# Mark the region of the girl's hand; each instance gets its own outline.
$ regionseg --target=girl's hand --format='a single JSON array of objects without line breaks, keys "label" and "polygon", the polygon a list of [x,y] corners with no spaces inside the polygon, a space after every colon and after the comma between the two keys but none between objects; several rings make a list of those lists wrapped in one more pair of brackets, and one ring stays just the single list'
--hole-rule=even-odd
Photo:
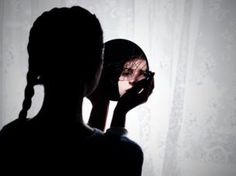
[{"label": "girl's hand", "polygon": [[154,88],[154,77],[153,79],[154,73],[151,72],[150,76],[146,79],[144,79],[138,82],[130,89],[119,99],[116,107],[114,111],[112,120],[111,125],[111,127],[124,127],[125,125],[126,116],[127,112],[134,108],[135,107],[146,102],[151,94]]},{"label": "girl's hand", "polygon": [[137,106],[146,102],[151,94],[154,88],[154,74],[152,71],[150,75],[147,79],[144,79],[138,82],[121,97],[118,101],[116,108],[120,110],[122,113],[126,113],[130,110]]}]

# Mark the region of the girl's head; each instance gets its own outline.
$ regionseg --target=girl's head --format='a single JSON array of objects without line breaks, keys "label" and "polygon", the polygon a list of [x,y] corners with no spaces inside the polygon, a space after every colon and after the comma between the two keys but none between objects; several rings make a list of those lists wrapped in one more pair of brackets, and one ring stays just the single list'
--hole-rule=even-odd
[{"label": "girl's head", "polygon": [[131,60],[129,60],[124,64],[123,69],[119,77],[118,82],[118,88],[120,96],[121,96],[126,93],[126,91],[134,86],[136,82],[141,81],[139,80],[145,79],[148,75],[148,68],[147,61],[141,57],[138,57]]},{"label": "girl's head", "polygon": [[90,77],[92,77],[94,71],[101,59],[103,43],[102,30],[99,22],[96,17],[86,10],[80,7],[73,7],[71,8],[55,8],[47,12],[45,12],[39,17],[35,21],[30,31],[28,47],[29,59],[29,71],[34,73],[42,84],[46,84],[48,79],[61,82],[62,85],[64,81],[69,82],[72,80],[79,79],[84,81]]},{"label": "girl's head", "polygon": [[25,118],[28,110],[31,104],[31,99],[34,93],[33,86],[41,83],[45,88],[54,92],[58,91],[61,95],[72,92],[72,94],[78,92],[84,96],[92,92],[95,87],[99,79],[102,65],[103,33],[99,22],[95,15],[91,14],[89,11],[77,6],[76,7],[66,8],[55,8],[44,13],[36,19],[30,31],[28,47],[27,46],[29,57],[29,64],[27,78],[27,85],[25,91],[25,99],[23,103],[23,108],[19,116]]},{"label": "girl's head", "polygon": [[135,83],[140,80],[145,79],[148,74],[149,68],[147,59],[145,54],[139,46],[132,42],[128,40],[122,39],[115,39],[109,41],[105,43],[104,62],[104,67],[102,77],[103,84],[105,84],[106,90],[109,95],[109,99],[114,100],[118,100],[118,98],[124,94],[128,89],[132,88]]}]

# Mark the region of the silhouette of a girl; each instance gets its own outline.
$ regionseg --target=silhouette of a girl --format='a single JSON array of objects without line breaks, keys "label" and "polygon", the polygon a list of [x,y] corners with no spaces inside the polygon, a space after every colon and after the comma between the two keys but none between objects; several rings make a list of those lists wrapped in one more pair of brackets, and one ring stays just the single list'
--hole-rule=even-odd
[{"label": "silhouette of a girl", "polygon": [[[99,22],[95,15],[80,7],[72,7],[70,8],[55,8],[44,13],[36,19],[30,31],[28,47],[29,61],[27,77],[27,84],[25,90],[25,98],[23,102],[23,106],[18,119],[4,126],[0,133],[1,171],[10,175],[16,172],[20,175],[60,175],[132,175],[141,175],[143,159],[143,154],[141,148],[135,143],[125,137],[113,135],[109,133],[104,134],[100,131],[88,126],[83,122],[82,113],[82,104],[84,96],[89,96],[96,87],[100,77],[103,64],[102,56],[103,48],[103,33]],[[31,100],[34,94],[34,85],[43,85],[44,89],[44,101],[41,109],[37,115],[31,119],[27,118],[27,112],[31,105]]]}]

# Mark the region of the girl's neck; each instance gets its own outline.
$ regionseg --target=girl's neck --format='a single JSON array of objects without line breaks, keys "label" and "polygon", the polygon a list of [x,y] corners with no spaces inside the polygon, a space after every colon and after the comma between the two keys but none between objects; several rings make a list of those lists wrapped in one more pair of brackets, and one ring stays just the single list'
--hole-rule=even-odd
[{"label": "girl's neck", "polygon": [[69,95],[68,97],[56,96],[53,97],[45,96],[43,104],[41,109],[37,116],[41,118],[46,118],[45,120],[57,122],[66,123],[79,123],[83,124],[82,110],[82,106],[83,98],[69,98]]}]

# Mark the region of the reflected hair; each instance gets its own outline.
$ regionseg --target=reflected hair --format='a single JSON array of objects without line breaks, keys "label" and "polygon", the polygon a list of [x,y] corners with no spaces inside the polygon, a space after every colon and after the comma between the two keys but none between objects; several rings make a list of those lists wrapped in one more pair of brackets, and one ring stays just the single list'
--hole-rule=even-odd
[{"label": "reflected hair", "polygon": [[107,91],[109,95],[108,95],[110,100],[117,101],[120,97],[118,89],[118,80],[120,75],[121,75],[124,66],[127,61],[131,61],[137,59],[142,59],[146,61],[148,70],[149,70],[148,61],[146,56],[142,49],[136,44],[133,42],[126,39],[114,39],[105,43],[104,62],[104,66],[101,80],[102,80],[105,85],[106,91]]}]

